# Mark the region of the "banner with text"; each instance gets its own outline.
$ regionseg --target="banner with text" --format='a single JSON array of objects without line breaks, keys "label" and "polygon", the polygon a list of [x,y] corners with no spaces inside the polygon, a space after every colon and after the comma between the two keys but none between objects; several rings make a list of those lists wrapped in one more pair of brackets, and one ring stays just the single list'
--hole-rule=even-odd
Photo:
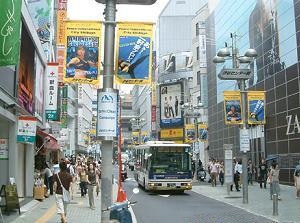
[{"label": "banner with text", "polygon": [[207,125],[203,123],[199,123],[201,124],[198,124],[198,136],[199,140],[203,142],[207,141],[208,137],[208,134]]},{"label": "banner with text", "polygon": [[0,14],[0,27],[1,31],[0,40],[0,66],[12,65],[16,65],[19,63],[20,41],[21,40],[20,35],[21,30],[20,25],[22,23],[21,16],[21,10],[22,0],[13,0],[9,1],[5,0],[6,1],[1,1]]},{"label": "banner with text", "polygon": [[152,58],[152,47],[153,23],[126,22],[120,22],[117,26],[117,32],[116,63],[118,66],[116,77],[117,82],[125,84],[151,84]]},{"label": "banner with text", "polygon": [[265,115],[265,92],[263,91],[249,91],[247,95],[248,97],[248,124],[258,124],[258,125],[267,123],[266,122]]},{"label": "banner with text", "polygon": [[17,142],[22,143],[27,143],[34,144],[36,136],[36,126],[37,122],[35,117],[29,116],[20,116],[18,119]]},{"label": "banner with text", "polygon": [[8,160],[9,156],[8,153],[9,155],[8,148],[8,139],[1,138],[0,141],[0,160]]},{"label": "banner with text", "polygon": [[47,70],[45,80],[45,108],[46,118],[47,120],[51,120],[53,121],[58,119],[57,111],[58,83],[58,63],[48,63],[47,66]]},{"label": "banner with text", "polygon": [[173,129],[161,129],[160,135],[161,139],[168,139],[179,138],[183,138],[184,134],[182,133],[184,133],[183,128],[175,128]]},{"label": "banner with text", "polygon": [[100,60],[101,34],[101,29],[102,23],[95,21],[66,21],[65,48],[65,55],[64,78],[64,83],[76,83],[97,84],[99,83],[100,65]]},{"label": "banner with text", "polygon": [[196,138],[196,136],[195,125],[193,124],[186,124],[185,127],[185,142],[190,143],[194,142]]},{"label": "banner with text", "polygon": [[225,123],[228,124],[243,124],[243,122],[241,114],[243,108],[241,106],[241,96],[239,91],[224,91],[224,103],[225,119]]},{"label": "banner with text", "polygon": [[43,65],[41,60],[36,51],[35,58],[35,83],[36,81],[35,88],[35,101],[34,105],[35,109],[34,111],[35,117],[41,121],[43,121],[44,115],[44,109],[43,111],[44,105],[44,84],[45,68]]}]

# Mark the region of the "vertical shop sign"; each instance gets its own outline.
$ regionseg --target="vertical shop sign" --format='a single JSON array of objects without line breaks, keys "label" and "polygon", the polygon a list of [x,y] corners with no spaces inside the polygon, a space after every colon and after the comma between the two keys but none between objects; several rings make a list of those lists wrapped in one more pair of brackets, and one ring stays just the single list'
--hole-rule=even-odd
[{"label": "vertical shop sign", "polygon": [[35,142],[36,132],[36,118],[31,116],[20,116],[18,119],[18,127],[17,138],[17,142],[24,143],[28,143],[32,144]]},{"label": "vertical shop sign", "polygon": [[47,65],[47,69],[45,85],[45,105],[46,119],[49,120],[53,120],[51,121],[57,120],[58,116],[57,115],[57,106],[58,86],[58,64],[56,63],[48,63]]},{"label": "vertical shop sign", "polygon": [[8,160],[8,139],[5,139],[1,138],[0,141],[0,160]]},{"label": "vertical shop sign", "polygon": [[19,63],[20,43],[20,34],[21,28],[20,30],[21,18],[21,10],[22,0],[7,0],[1,1],[0,14],[0,66],[12,65],[16,65]]}]

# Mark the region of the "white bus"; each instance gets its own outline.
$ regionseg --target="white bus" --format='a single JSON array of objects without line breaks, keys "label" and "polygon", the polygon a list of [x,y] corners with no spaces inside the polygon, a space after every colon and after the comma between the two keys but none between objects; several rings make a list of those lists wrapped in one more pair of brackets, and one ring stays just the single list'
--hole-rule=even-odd
[{"label": "white bus", "polygon": [[135,147],[136,151],[136,159],[135,178],[138,183],[141,187],[144,187],[146,191],[163,190],[173,190],[177,191],[192,190],[192,181],[191,158],[190,156],[191,152],[191,146],[188,144],[178,144],[173,142],[167,141],[150,141],[146,143]]}]

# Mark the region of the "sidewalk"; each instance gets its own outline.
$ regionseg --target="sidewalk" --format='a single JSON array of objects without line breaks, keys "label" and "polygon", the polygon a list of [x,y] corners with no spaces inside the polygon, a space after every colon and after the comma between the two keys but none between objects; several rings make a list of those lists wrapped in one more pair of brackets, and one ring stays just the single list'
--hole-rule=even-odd
[{"label": "sidewalk", "polygon": [[[22,214],[20,215],[17,213],[13,213],[9,216],[5,215],[4,216],[5,223],[10,223],[8,222],[17,223],[55,223],[60,222],[60,216],[56,212],[55,196],[51,196],[45,199],[41,202],[33,200],[26,205],[21,207]],[[68,210],[67,214],[68,222],[78,222],[101,223],[101,193],[99,193],[99,197],[95,197],[95,202],[96,210],[89,209],[88,196],[82,198],[79,191],[77,184],[75,190],[74,198],[68,206]]]},{"label": "sidewalk", "polygon": [[254,214],[258,215],[263,216],[276,222],[283,223],[300,223],[300,199],[295,199],[295,188],[290,186],[280,185],[281,195],[282,200],[278,201],[278,216],[273,216],[273,202],[270,198],[269,185],[267,185],[267,189],[260,189],[259,184],[255,183],[248,186],[248,204],[243,204],[243,195],[242,188],[240,192],[233,191],[228,195],[226,185],[222,186],[218,183],[217,187],[213,187],[206,182],[202,182],[194,184],[192,191],[211,198],[231,205],[242,209]]}]

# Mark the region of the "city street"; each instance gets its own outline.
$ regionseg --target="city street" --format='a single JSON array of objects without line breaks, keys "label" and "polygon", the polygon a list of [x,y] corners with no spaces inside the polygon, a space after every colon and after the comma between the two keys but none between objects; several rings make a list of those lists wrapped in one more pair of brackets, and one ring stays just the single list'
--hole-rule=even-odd
[{"label": "city street", "polygon": [[[252,214],[246,211],[216,200],[204,196],[192,191],[187,191],[183,194],[176,194],[167,192],[157,193],[146,192],[141,189],[139,194],[135,195],[132,200],[138,202],[133,208],[138,223],[211,223],[216,222],[229,223],[233,222],[246,223],[253,223],[257,222],[270,223],[274,221]],[[133,179],[133,172],[129,171],[129,178],[124,183],[124,188],[128,193],[128,197],[130,197],[132,189],[136,186],[136,182]]]}]

